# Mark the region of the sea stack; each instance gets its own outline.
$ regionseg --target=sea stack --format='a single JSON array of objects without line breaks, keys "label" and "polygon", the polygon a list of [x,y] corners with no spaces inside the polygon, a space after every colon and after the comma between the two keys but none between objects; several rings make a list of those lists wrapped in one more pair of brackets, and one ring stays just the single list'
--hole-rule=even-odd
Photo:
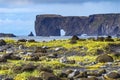
[{"label": "sea stack", "polygon": [[34,35],[31,31],[30,34],[27,36],[34,36]]}]

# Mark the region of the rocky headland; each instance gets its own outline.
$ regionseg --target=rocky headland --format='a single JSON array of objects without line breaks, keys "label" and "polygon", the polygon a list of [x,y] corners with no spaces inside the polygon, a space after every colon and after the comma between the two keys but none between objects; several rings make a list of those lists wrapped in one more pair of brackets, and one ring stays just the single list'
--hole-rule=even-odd
[{"label": "rocky headland", "polygon": [[62,29],[66,32],[65,34],[66,36],[81,35],[81,34],[94,35],[98,36],[99,35],[111,35],[111,36],[115,35],[120,34],[120,14],[98,14],[87,16],[69,16],[53,15],[55,14],[51,15],[47,14],[48,15],[38,15],[36,16],[35,27],[35,31],[37,36],[60,36],[61,34],[60,35],[60,30]]},{"label": "rocky headland", "polygon": [[0,37],[16,37],[16,35],[9,33],[0,33]]}]

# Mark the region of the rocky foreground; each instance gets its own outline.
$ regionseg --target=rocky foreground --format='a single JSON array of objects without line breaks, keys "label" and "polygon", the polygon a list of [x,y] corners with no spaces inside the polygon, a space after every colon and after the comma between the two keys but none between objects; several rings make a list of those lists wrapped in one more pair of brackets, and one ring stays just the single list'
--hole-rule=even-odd
[{"label": "rocky foreground", "polygon": [[17,41],[9,39],[4,40],[0,40],[0,80],[49,80],[120,80],[120,38],[112,39],[110,35],[106,38],[102,37],[98,37],[97,39],[92,38],[86,39],[80,39],[76,36],[73,36],[71,39],[67,40],[55,40],[47,42],[43,41],[44,42],[37,42],[34,40],[28,40],[22,39]]}]

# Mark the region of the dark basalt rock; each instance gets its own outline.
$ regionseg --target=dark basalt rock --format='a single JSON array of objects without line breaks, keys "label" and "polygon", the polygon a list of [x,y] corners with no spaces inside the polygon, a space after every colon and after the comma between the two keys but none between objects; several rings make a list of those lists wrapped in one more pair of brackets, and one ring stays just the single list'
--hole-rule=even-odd
[{"label": "dark basalt rock", "polygon": [[19,39],[18,42],[26,42],[28,40],[24,39]]},{"label": "dark basalt rock", "polygon": [[65,73],[60,73],[58,76],[61,78],[67,78],[68,75]]},{"label": "dark basalt rock", "polygon": [[75,35],[70,39],[73,40],[79,40],[79,37]]},{"label": "dark basalt rock", "polygon": [[6,78],[3,80],[15,80],[12,78]]},{"label": "dark basalt rock", "polygon": [[30,34],[27,36],[34,36],[34,35],[31,31]]},{"label": "dark basalt rock", "polygon": [[60,36],[61,34],[60,35],[60,31],[62,28],[65,32],[65,35],[68,36],[79,35],[83,34],[92,35],[115,35],[120,33],[120,14],[94,14],[96,15],[91,15],[87,17],[88,16],[69,16],[53,15],[38,15],[36,16],[35,27],[35,31],[37,36]]},{"label": "dark basalt rock", "polygon": [[53,73],[53,70],[52,69],[48,67],[39,66],[38,65],[37,70],[41,72],[41,71],[50,72],[48,73]]},{"label": "dark basalt rock", "polygon": [[22,70],[22,66],[15,66],[11,69],[13,69],[13,72],[17,73],[21,73],[22,72],[21,68]]},{"label": "dark basalt rock", "polygon": [[104,62],[102,63],[107,62],[113,62],[114,61],[112,57],[106,54],[103,54],[99,56],[96,58],[96,61],[100,62]]},{"label": "dark basalt rock", "polygon": [[5,45],[6,45],[6,43],[2,38],[0,41],[0,46]]},{"label": "dark basalt rock", "polygon": [[37,42],[33,39],[29,39],[31,40],[27,40],[27,42]]},{"label": "dark basalt rock", "polygon": [[110,78],[115,79],[120,78],[120,74],[119,74],[115,72],[111,72],[105,76],[108,76],[106,77]]},{"label": "dark basalt rock", "polygon": [[45,72],[44,71],[40,73],[42,74],[40,75],[43,80],[62,80],[60,78],[56,77],[53,73]]},{"label": "dark basalt rock", "polygon": [[11,59],[11,56],[14,54],[11,53],[7,53],[9,54],[3,54],[2,58],[9,59]]},{"label": "dark basalt rock", "polygon": [[0,62],[7,62],[7,59],[6,59],[2,57],[0,57]]},{"label": "dark basalt rock", "polygon": [[37,67],[31,64],[27,64],[23,66],[21,70],[24,71],[32,71]]},{"label": "dark basalt rock", "polygon": [[40,77],[36,77],[30,76],[30,78],[29,76],[27,80],[44,80]]},{"label": "dark basalt rock", "polygon": [[0,33],[0,37],[16,37],[16,35],[12,34],[8,33],[10,34],[2,33]]}]

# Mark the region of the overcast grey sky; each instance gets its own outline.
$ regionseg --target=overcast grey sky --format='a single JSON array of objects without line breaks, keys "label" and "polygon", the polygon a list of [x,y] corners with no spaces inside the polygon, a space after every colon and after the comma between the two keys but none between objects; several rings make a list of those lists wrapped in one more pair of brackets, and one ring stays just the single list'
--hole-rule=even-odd
[{"label": "overcast grey sky", "polygon": [[59,14],[65,16],[87,16],[92,14],[109,13],[120,13],[120,0],[0,0],[0,32],[9,33],[13,33],[17,35],[28,35],[30,31],[33,31],[34,33],[34,26],[35,16],[39,14]]}]

